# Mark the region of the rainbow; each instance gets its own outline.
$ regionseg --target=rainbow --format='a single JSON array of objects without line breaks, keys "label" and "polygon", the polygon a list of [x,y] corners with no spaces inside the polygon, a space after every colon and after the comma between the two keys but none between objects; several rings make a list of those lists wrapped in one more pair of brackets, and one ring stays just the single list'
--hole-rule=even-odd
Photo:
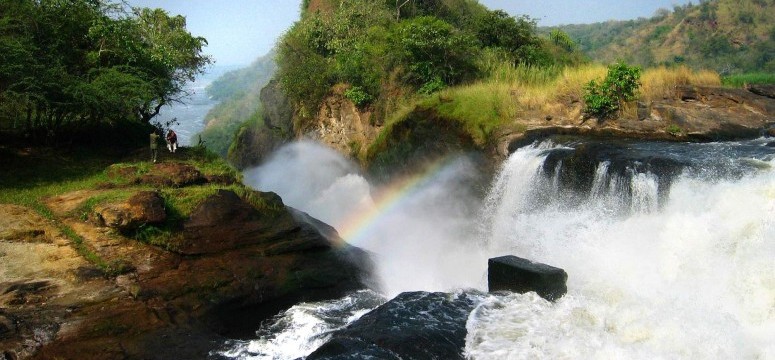
[{"label": "rainbow", "polygon": [[372,194],[373,206],[367,210],[355,213],[337,226],[339,233],[345,244],[357,246],[369,238],[379,220],[394,212],[421,190],[451,170],[456,163],[454,157],[446,156],[437,159],[425,165],[421,171],[410,176],[403,177],[392,182],[387,186]]}]

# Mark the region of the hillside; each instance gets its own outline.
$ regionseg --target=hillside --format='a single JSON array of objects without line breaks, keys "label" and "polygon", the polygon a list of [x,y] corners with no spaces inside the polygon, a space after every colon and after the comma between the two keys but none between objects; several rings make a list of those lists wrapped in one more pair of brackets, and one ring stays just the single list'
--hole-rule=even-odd
[{"label": "hillside", "polygon": [[[699,60],[724,62],[728,55],[742,67],[751,57],[720,51],[724,42],[683,42],[681,30],[703,31],[702,36],[733,39],[733,33],[707,33],[702,26],[721,28],[734,11],[729,6],[722,11],[719,2],[680,7],[652,19],[594,25],[602,35],[615,26],[609,39],[588,35],[585,46],[576,45],[569,34],[557,28],[539,32],[532,19],[490,10],[473,0],[443,0],[406,3],[406,7],[391,1],[342,1],[346,6],[333,6],[330,0],[307,1],[301,19],[283,37],[277,47],[278,70],[275,79],[261,91],[262,116],[240,128],[229,150],[228,159],[239,168],[256,165],[282,144],[302,138],[315,140],[359,161],[374,175],[399,174],[452,152],[485,153],[490,160],[506,155],[512,143],[548,133],[575,133],[668,140],[709,140],[756,136],[773,125],[771,101],[738,89],[716,89],[723,84],[718,72],[692,69],[703,67]],[[641,52],[659,53],[658,39],[684,49],[663,66],[644,69],[633,99],[618,100],[617,111],[600,116],[587,109],[588,84],[608,76],[606,66],[586,63],[578,49],[595,45],[600,52],[605,43],[621,42],[621,58],[635,60]],[[765,31],[759,14],[768,4],[752,3],[751,18],[734,13],[749,23],[753,41],[746,49],[760,50]],[[647,26],[662,26],[652,45],[627,45],[631,35],[640,34]],[[705,59],[688,50],[697,48],[721,56]],[[664,26],[675,20],[675,32]],[[636,50],[631,54],[624,52],[625,47]]]},{"label": "hillside", "polygon": [[208,96],[221,102],[208,112],[205,118],[206,127],[201,134],[202,139],[206,147],[225,158],[234,135],[242,124],[249,119],[261,120],[259,94],[262,88],[267,85],[276,72],[275,51],[271,52],[257,59],[249,66],[245,68],[231,71],[221,76],[210,84],[206,89]]},{"label": "hillside", "polygon": [[671,10],[661,9],[652,18],[581,25],[570,25],[558,27],[577,43],[580,49],[597,62],[610,63],[619,60],[646,67],[661,65],[686,65],[692,68],[712,69],[723,75],[750,72],[775,72],[775,4],[774,0],[709,0],[696,5],[691,3],[681,6],[676,6]]}]

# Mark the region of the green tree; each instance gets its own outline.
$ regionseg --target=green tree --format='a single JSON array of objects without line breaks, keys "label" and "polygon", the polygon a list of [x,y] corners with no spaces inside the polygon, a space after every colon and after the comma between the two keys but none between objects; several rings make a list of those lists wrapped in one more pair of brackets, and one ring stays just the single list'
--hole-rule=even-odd
[{"label": "green tree", "polygon": [[398,29],[399,44],[401,51],[402,61],[408,68],[408,75],[411,82],[421,86],[434,86],[439,83],[447,85],[456,84],[473,77],[476,73],[476,67],[475,60],[479,50],[473,37],[464,33],[457,31],[449,24],[435,17],[418,17],[401,23]]},{"label": "green tree", "polygon": [[140,121],[148,124],[163,105],[179,99],[185,83],[190,81],[210,63],[210,58],[201,53],[206,41],[202,38],[194,37],[186,31],[184,17],[170,16],[162,10],[134,9],[130,12],[122,4],[98,0],[14,0],[0,2],[0,122],[13,124],[13,131],[19,131],[17,124],[23,123],[24,131],[35,138],[40,134],[55,136],[65,127],[75,132],[100,123],[120,121]]}]

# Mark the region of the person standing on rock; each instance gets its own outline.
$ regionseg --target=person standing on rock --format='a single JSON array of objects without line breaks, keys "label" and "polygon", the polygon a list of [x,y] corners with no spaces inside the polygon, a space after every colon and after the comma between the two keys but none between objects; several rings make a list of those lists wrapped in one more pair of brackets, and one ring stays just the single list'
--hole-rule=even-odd
[{"label": "person standing on rock", "polygon": [[150,137],[150,148],[151,152],[152,162],[156,163],[157,162],[158,150],[158,141],[160,137],[155,130],[151,132]]},{"label": "person standing on rock", "polygon": [[168,150],[172,153],[176,153],[175,152],[177,148],[177,136],[175,132],[171,129],[170,128],[166,136],[167,146]]}]

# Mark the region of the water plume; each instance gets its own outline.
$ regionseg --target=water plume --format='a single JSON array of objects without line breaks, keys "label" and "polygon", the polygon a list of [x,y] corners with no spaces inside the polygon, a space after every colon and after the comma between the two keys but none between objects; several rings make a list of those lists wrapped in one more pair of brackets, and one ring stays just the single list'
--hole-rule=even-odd
[{"label": "water plume", "polygon": [[445,157],[433,162],[414,175],[398,179],[381,187],[372,187],[356,166],[328,148],[311,142],[297,142],[284,147],[270,158],[266,164],[245,172],[245,182],[258,190],[277,192],[288,205],[299,209],[335,227],[346,242],[372,252],[376,261],[376,271],[383,290],[389,297],[408,290],[442,291],[465,287],[482,287],[485,281],[484,274],[487,261],[476,242],[473,221],[480,203],[466,184],[478,175],[473,163],[465,157]]}]

